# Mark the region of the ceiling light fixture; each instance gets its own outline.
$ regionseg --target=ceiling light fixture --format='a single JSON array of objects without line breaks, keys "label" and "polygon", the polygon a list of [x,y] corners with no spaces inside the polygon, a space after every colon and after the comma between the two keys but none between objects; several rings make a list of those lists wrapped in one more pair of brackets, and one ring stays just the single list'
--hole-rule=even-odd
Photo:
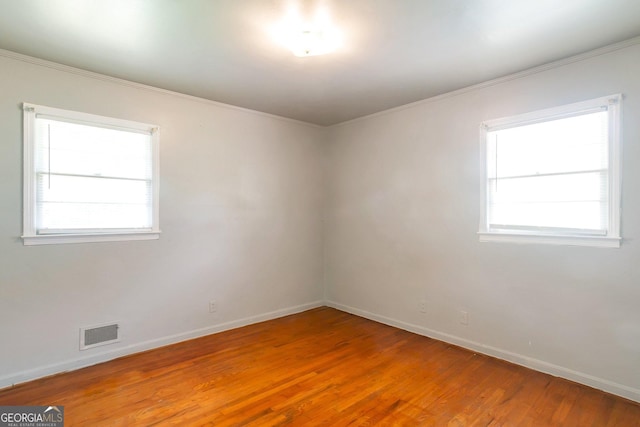
[{"label": "ceiling light fixture", "polygon": [[334,29],[328,28],[330,29],[300,29],[297,34],[292,34],[289,48],[295,56],[302,57],[309,56],[313,56],[325,54],[332,52],[337,48],[338,42],[338,37],[337,33]]},{"label": "ceiling light fixture", "polygon": [[309,22],[304,22],[296,8],[291,8],[286,16],[276,27],[274,31],[275,38],[283,45],[293,52],[295,56],[302,57],[322,55],[335,51],[341,45],[341,34],[331,23],[329,16],[326,10],[322,9],[317,10],[313,21]]}]

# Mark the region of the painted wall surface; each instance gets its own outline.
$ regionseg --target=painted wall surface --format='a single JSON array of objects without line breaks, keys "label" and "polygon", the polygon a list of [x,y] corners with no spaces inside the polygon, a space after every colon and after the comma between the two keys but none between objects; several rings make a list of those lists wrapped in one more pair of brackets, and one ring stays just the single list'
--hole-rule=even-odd
[{"label": "painted wall surface", "polygon": [[[442,339],[640,400],[640,190],[640,44],[599,56],[415,104],[332,127],[329,134],[325,239],[325,287],[329,305]],[[623,243],[621,249],[493,243],[478,243],[480,171],[479,125],[483,121],[623,92]],[[460,324],[461,311],[468,312],[468,326]],[[425,300],[426,313],[420,312],[420,302]]]},{"label": "painted wall surface", "polygon": [[[322,278],[323,128],[133,85],[33,64],[0,54],[0,386],[67,369],[253,321],[299,311],[323,303]],[[22,101],[37,104],[156,124],[160,126],[160,215],[161,239],[153,241],[121,242],[36,246],[22,246]],[[122,343],[79,352],[79,328],[111,321],[121,322]],[[209,300],[217,300],[217,312],[209,313]]]}]

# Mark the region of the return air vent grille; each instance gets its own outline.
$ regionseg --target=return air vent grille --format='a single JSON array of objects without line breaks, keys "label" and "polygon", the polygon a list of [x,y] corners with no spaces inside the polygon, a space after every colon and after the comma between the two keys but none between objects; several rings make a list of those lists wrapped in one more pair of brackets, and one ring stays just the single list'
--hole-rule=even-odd
[{"label": "return air vent grille", "polygon": [[120,341],[119,332],[119,326],[116,322],[111,324],[107,324],[82,328],[80,330],[80,350],[83,350],[99,346],[115,343]]}]

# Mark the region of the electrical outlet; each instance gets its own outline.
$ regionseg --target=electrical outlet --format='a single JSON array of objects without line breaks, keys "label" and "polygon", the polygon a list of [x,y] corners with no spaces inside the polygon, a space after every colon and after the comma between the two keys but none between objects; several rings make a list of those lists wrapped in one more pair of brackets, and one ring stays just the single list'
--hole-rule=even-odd
[{"label": "electrical outlet", "polygon": [[425,300],[421,300],[419,304],[419,309],[420,313],[427,313],[427,303]]},{"label": "electrical outlet", "polygon": [[460,313],[460,324],[467,326],[469,323],[469,316],[467,311],[461,310]]},{"label": "electrical outlet", "polygon": [[217,310],[217,305],[216,301],[213,300],[209,302],[209,312],[211,313],[215,313]]}]

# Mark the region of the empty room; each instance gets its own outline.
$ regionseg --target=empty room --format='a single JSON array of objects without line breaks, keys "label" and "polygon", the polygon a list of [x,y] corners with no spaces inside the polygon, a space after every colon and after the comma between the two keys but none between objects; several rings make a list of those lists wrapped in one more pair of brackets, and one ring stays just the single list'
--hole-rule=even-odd
[{"label": "empty room", "polygon": [[226,426],[378,426],[640,426],[640,1],[633,0],[0,0],[0,425],[95,426],[207,425]]}]

